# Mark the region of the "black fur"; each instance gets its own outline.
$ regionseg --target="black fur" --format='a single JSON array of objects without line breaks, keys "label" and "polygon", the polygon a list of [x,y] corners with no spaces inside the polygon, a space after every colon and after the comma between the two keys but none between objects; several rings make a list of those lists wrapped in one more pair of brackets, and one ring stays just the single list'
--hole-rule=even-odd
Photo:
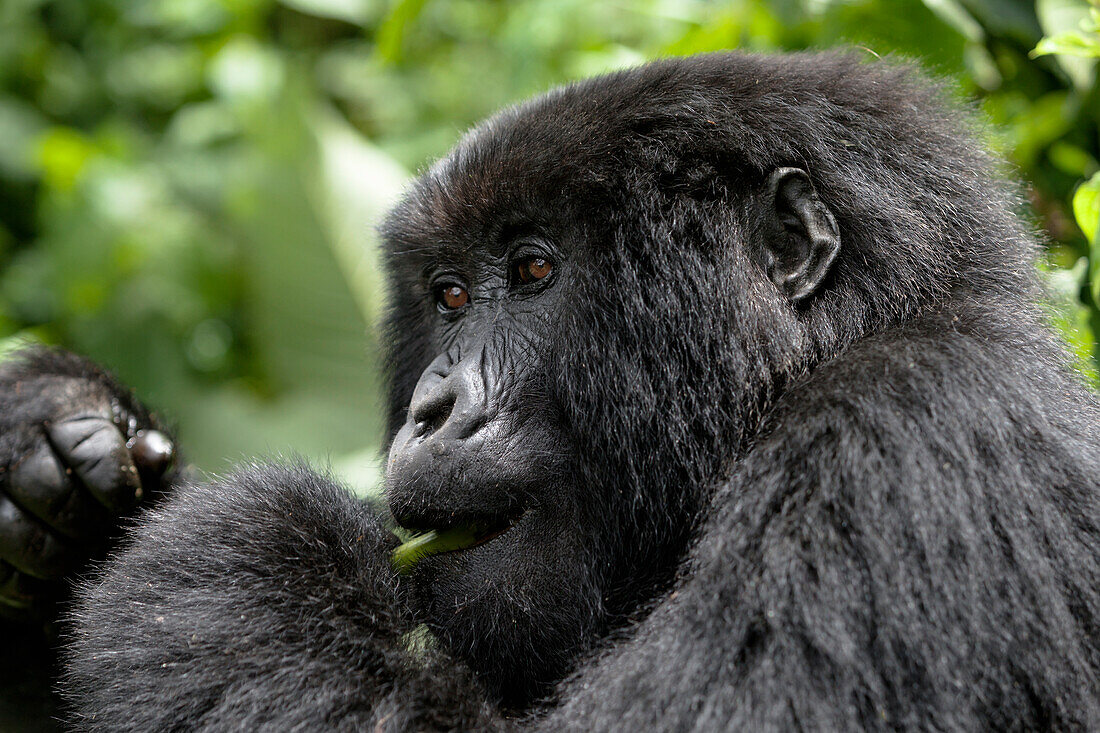
[{"label": "black fur", "polygon": [[[419,730],[446,727],[456,718],[474,724],[489,713],[471,676],[457,669],[442,679],[428,671],[435,660],[428,652],[422,661],[408,655],[404,635],[414,630],[410,610],[388,560],[396,539],[382,528],[378,519],[342,489],[305,469],[251,466],[229,480],[182,487],[167,507],[149,512],[137,539],[115,558],[113,571],[83,599],[90,609],[113,609],[108,625],[82,627],[77,664],[67,694],[80,700],[89,726],[148,731],[173,729],[183,724],[215,730],[296,730],[330,726],[344,730],[367,730],[380,718],[399,729]],[[137,674],[112,675],[110,680],[80,674],[84,670],[117,664]]]},{"label": "black fur", "polygon": [[[496,491],[473,475],[505,456],[527,468],[520,497],[532,525],[400,579],[387,562],[392,543],[375,517],[330,483],[302,469],[252,467],[212,485],[188,487],[138,525],[129,546],[86,591],[76,615],[68,689],[80,725],[98,729],[462,729],[530,727],[552,730],[1097,729],[1100,722],[1100,406],[1044,323],[1033,236],[1013,213],[1019,202],[972,137],[973,123],[937,87],[900,62],[865,63],[845,53],[756,56],[724,54],[661,62],[560,89],[486,122],[421,178],[384,226],[393,288],[391,421],[397,433],[422,373],[441,356],[491,345],[502,361],[481,374],[523,367],[501,407],[515,426],[506,450],[445,463],[444,477],[390,473],[393,512],[432,525]],[[781,166],[805,170],[840,231],[840,254],[815,293],[793,304],[766,275],[760,248],[782,233],[768,216],[767,180]],[[559,257],[553,290],[441,325],[427,272],[440,263],[482,262],[520,232],[552,242]],[[421,621],[436,634],[440,648],[412,653],[406,636]]]}]

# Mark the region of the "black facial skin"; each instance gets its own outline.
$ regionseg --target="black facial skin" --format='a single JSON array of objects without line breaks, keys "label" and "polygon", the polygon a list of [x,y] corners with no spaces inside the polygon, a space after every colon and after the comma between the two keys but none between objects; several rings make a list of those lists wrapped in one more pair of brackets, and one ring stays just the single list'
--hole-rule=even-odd
[{"label": "black facial skin", "polygon": [[[413,392],[405,422],[395,435],[389,454],[386,491],[390,509],[401,526],[420,531],[475,524],[486,539],[470,548],[427,558],[419,562],[414,578],[423,617],[438,634],[479,658],[516,660],[517,667],[492,663],[480,669],[508,699],[523,696],[560,674],[576,649],[592,632],[593,620],[570,610],[590,606],[600,593],[589,553],[600,553],[602,527],[584,514],[570,446],[547,363],[570,291],[570,263],[565,248],[546,237],[528,234],[508,238],[496,247],[473,247],[459,254],[442,252],[422,270],[419,290],[428,294],[432,341],[440,352],[423,372]],[[463,288],[465,304],[449,309],[445,292],[456,287]],[[470,617],[492,619],[498,633],[488,634],[466,620]],[[530,275],[532,261],[537,264],[540,280]]]}]

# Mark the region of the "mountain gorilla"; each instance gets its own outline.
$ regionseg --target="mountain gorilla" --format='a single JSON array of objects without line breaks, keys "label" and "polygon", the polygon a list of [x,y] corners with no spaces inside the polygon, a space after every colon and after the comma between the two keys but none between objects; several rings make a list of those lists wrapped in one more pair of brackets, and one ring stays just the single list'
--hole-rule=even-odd
[{"label": "mountain gorilla", "polygon": [[[419,178],[383,227],[391,286],[391,425],[385,517],[303,466],[252,465],[214,483],[185,485],[138,522],[125,547],[80,594],[65,685],[79,723],[97,729],[441,730],[528,727],[555,730],[1097,729],[1100,717],[1100,406],[1044,323],[1033,236],[1012,212],[1018,202],[969,133],[973,123],[933,84],[899,62],[865,63],[846,53],[767,56],[722,54],[664,61],[569,86],[492,117]],[[21,375],[24,395],[71,391],[80,397],[57,402],[53,420],[117,396],[92,373],[52,378],[47,356]],[[390,520],[424,536],[400,546],[387,527]]]}]

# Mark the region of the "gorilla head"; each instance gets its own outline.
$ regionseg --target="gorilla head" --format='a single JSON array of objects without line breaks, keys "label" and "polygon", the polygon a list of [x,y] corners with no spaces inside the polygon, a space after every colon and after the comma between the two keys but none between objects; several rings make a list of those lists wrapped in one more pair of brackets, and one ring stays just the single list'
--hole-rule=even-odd
[{"label": "gorilla head", "polygon": [[[387,480],[388,503],[399,524],[415,530],[475,527],[477,536],[465,548],[424,558],[413,575],[428,626],[507,697],[526,696],[560,674],[579,650],[654,594],[673,574],[708,497],[754,436],[769,400],[788,383],[857,338],[929,308],[955,278],[969,278],[969,288],[1026,287],[1027,244],[995,183],[980,192],[967,186],[989,166],[980,152],[967,150],[936,92],[899,67],[861,68],[852,56],[753,57],[717,55],[657,64],[577,84],[502,113],[469,134],[450,155],[425,172],[385,225],[394,305],[390,322],[393,438]],[[991,258],[985,240],[1016,241]],[[925,108],[924,117],[897,110]]]}]

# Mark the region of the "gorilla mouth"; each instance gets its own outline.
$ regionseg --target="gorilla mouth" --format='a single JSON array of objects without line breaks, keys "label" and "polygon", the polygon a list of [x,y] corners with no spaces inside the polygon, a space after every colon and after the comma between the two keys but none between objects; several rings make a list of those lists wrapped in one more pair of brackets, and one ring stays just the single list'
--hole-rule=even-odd
[{"label": "gorilla mouth", "polygon": [[489,520],[458,524],[446,528],[432,529],[414,536],[393,550],[392,559],[395,568],[402,574],[409,574],[419,561],[429,556],[468,550],[486,544],[511,530],[524,514],[523,510]]}]

